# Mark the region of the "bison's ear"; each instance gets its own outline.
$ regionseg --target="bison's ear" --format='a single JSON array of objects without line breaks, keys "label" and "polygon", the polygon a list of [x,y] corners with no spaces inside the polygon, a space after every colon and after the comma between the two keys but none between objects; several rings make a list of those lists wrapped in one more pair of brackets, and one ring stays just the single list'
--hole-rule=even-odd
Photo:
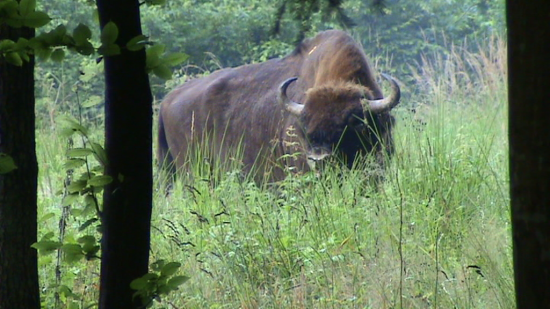
[{"label": "bison's ear", "polygon": [[296,102],[293,101],[289,99],[286,93],[288,86],[293,82],[297,80],[297,77],[293,77],[286,80],[279,86],[279,90],[278,99],[279,103],[285,107],[290,113],[296,116],[300,115],[304,107],[304,105],[300,103]]},{"label": "bison's ear", "polygon": [[392,91],[389,96],[385,98],[377,100],[371,100],[365,99],[361,101],[366,111],[376,114],[390,111],[393,108],[399,104],[400,100],[400,90],[399,86],[395,80],[390,76],[386,74],[381,74],[384,78],[390,82]]}]

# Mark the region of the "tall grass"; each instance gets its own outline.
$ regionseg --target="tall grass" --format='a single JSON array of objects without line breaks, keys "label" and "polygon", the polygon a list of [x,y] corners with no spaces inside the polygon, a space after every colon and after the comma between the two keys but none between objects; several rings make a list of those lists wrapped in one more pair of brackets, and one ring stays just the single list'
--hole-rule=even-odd
[{"label": "tall grass", "polygon": [[[360,168],[328,172],[320,178],[313,175],[290,176],[277,188],[259,188],[252,182],[243,181],[238,171],[230,168],[216,175],[216,182],[208,181],[212,174],[207,172],[199,177],[176,179],[169,195],[165,194],[165,178],[159,170],[153,218],[151,258],[178,261],[183,264],[182,272],[191,277],[178,292],[163,300],[163,307],[180,308],[514,308],[509,217],[506,124],[506,92],[505,43],[498,39],[486,41],[477,54],[454,46],[448,56],[427,57],[415,76],[423,91],[414,97],[414,102],[404,102],[395,112],[398,122],[394,132],[396,151],[385,172],[385,179],[379,187],[369,185],[369,172]],[[65,176],[58,163],[62,158],[63,144],[49,132],[42,132],[41,165],[41,213],[58,212],[59,198],[51,194]],[[74,277],[74,282],[94,282],[93,271],[85,271]],[[42,280],[45,287],[52,279],[50,270],[45,266]],[[50,218],[42,228],[42,232],[56,224]],[[197,166],[196,174],[209,169]]]}]

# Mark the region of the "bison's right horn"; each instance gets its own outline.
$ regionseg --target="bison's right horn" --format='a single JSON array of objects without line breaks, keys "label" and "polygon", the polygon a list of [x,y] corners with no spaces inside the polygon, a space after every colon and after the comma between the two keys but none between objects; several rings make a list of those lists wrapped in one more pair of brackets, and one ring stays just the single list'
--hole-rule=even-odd
[{"label": "bison's right horn", "polygon": [[392,93],[387,97],[382,99],[376,100],[365,100],[365,108],[371,112],[376,114],[390,111],[394,107],[399,104],[400,98],[400,89],[396,81],[390,76],[382,73],[381,75],[387,80],[391,83]]},{"label": "bison's right horn", "polygon": [[279,86],[279,92],[278,97],[279,103],[283,105],[289,112],[296,116],[300,115],[304,107],[304,105],[300,103],[296,102],[293,101],[289,99],[286,93],[288,86],[293,82],[297,80],[297,79],[298,78],[294,77],[286,80]]}]

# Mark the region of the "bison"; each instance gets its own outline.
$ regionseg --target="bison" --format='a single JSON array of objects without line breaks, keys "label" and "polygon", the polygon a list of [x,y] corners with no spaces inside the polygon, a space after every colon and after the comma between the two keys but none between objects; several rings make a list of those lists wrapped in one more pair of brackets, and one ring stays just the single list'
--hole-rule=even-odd
[{"label": "bison", "polygon": [[377,83],[361,46],[343,31],[328,30],[302,42],[285,58],[272,59],[265,62],[218,70],[207,76],[188,81],[169,93],[160,105],[158,140],[158,158],[161,163],[171,164],[178,168],[184,168],[197,159],[193,152],[200,148],[210,160],[228,161],[240,155],[243,171],[248,174],[252,173],[257,181],[277,181],[285,178],[289,171],[302,172],[310,170],[313,163],[326,161],[331,156],[351,168],[358,154],[372,154],[381,165],[385,154],[391,154],[393,147],[391,132],[393,121],[390,111],[400,102],[400,89],[395,80],[386,75],[382,75],[391,84],[391,93],[384,98],[380,87]]}]

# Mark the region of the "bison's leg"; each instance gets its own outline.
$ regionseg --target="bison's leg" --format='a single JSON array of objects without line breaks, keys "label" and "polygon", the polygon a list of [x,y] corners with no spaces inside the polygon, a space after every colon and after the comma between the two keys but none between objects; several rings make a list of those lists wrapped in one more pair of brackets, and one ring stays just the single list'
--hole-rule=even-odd
[{"label": "bison's leg", "polygon": [[161,176],[159,180],[160,180],[161,184],[164,180],[166,183],[166,193],[168,194],[175,180],[176,172],[176,168],[175,163],[171,154],[166,137],[164,125],[161,114],[159,114],[158,133],[157,158],[159,175],[166,175],[166,177]]}]

